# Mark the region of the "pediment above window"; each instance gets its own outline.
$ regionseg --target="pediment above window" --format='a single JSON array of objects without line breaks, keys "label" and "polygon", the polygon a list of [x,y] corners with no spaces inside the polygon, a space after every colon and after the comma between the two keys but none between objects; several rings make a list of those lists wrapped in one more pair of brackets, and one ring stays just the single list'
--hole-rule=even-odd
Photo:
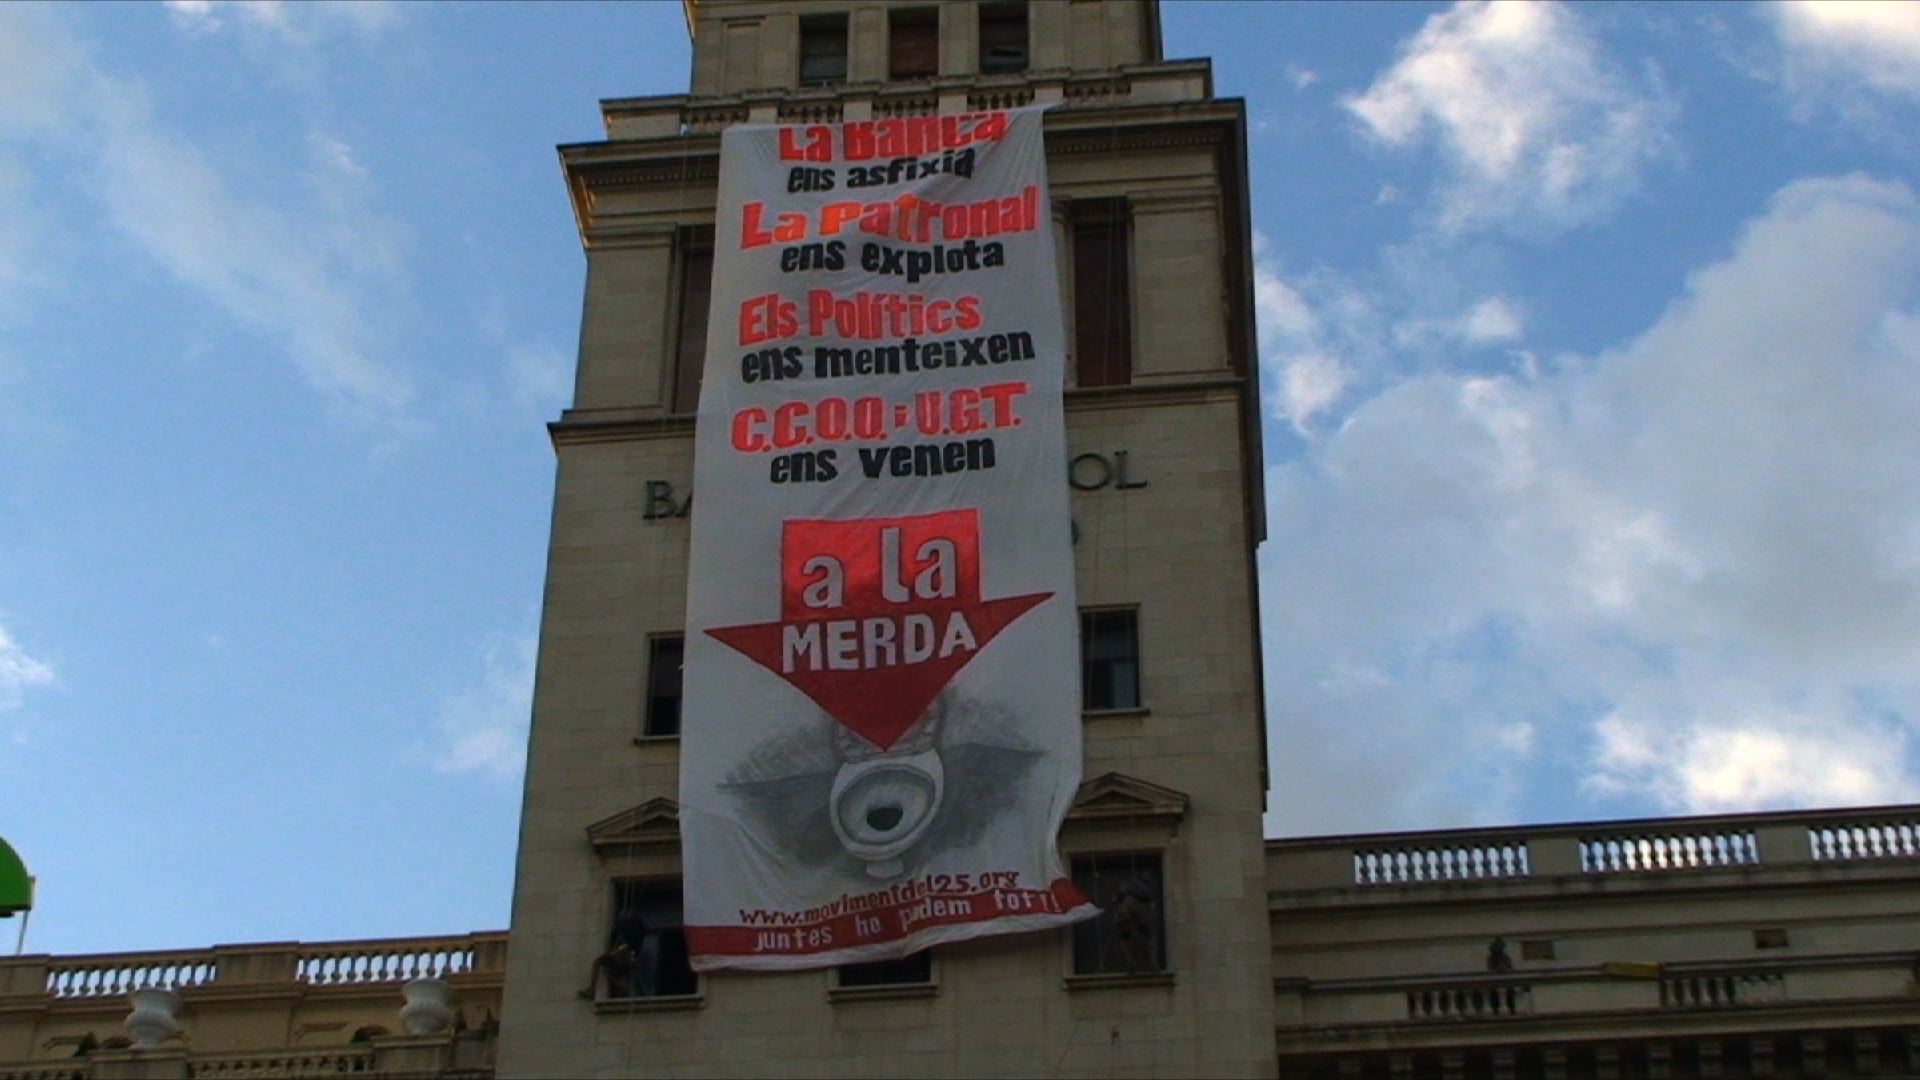
[{"label": "pediment above window", "polygon": [[657,797],[587,826],[587,836],[595,851],[602,856],[677,847],[680,841],[679,820],[679,803],[666,797]]},{"label": "pediment above window", "polygon": [[1117,772],[1110,772],[1086,781],[1080,785],[1067,818],[1072,822],[1156,820],[1171,824],[1183,818],[1190,803],[1190,797],[1182,792]]}]

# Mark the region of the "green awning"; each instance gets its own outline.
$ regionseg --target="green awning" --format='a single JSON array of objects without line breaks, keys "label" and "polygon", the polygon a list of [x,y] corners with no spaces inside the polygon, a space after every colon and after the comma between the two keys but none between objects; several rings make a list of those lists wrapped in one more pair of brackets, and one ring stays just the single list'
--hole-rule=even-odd
[{"label": "green awning", "polygon": [[32,904],[32,887],[24,862],[4,839],[0,839],[0,916],[9,916],[29,909]]}]

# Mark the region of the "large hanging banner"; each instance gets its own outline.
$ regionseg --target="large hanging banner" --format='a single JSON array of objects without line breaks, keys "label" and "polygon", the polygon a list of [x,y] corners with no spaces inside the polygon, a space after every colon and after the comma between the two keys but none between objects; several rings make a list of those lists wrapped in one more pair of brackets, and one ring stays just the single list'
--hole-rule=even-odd
[{"label": "large hanging banner", "polygon": [[1062,413],[1063,337],[1039,109],[800,126],[734,126],[723,133],[711,314],[697,432],[683,709],[681,787],[686,931],[695,969],[789,969],[899,957],[940,942],[1062,925],[1097,913],[1065,877],[1054,840],[1079,781],[1081,754],[1077,635]]}]

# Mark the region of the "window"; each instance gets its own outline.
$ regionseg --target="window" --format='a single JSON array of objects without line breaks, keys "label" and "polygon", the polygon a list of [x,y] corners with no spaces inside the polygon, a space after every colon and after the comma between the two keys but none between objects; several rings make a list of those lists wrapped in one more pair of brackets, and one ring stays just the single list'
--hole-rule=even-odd
[{"label": "window", "polygon": [[844,989],[904,985],[923,985],[931,982],[931,950],[923,950],[903,958],[839,966],[837,973],[837,987]]},{"label": "window", "polygon": [[663,636],[650,638],[647,672],[647,700],[643,726],[643,735],[659,737],[680,735],[681,726],[681,705],[684,638],[680,635]]},{"label": "window", "polygon": [[800,22],[800,85],[805,86],[822,86],[846,82],[848,67],[848,19],[845,13],[803,17]]},{"label": "window", "polygon": [[1076,886],[1103,910],[1100,916],[1073,925],[1073,972],[1078,975],[1159,973],[1167,970],[1162,859],[1157,851],[1079,856],[1072,859],[1072,878]]},{"label": "window", "polygon": [[1131,325],[1130,258],[1127,204],[1124,198],[1074,200],[1070,205],[1073,268],[1075,377],[1077,387],[1126,385],[1131,379]]},{"label": "window", "polygon": [[1027,2],[989,2],[980,4],[979,45],[979,69],[982,73],[1015,72],[1026,71],[1029,65],[1028,20]]},{"label": "window", "polygon": [[1080,613],[1080,621],[1083,709],[1088,711],[1140,708],[1137,615],[1135,608],[1086,610]]},{"label": "window", "polygon": [[692,995],[698,992],[698,979],[689,964],[682,909],[682,897],[680,881],[628,879],[613,882],[614,913],[606,950],[593,961],[589,986],[580,996],[601,1000]]},{"label": "window", "polygon": [[933,7],[893,9],[889,12],[889,79],[929,78],[938,75],[939,60],[938,10]]},{"label": "window", "polygon": [[713,226],[682,227],[679,234],[680,266],[680,294],[677,315],[677,338],[670,403],[674,413],[691,413],[697,411],[705,354],[713,265]]}]

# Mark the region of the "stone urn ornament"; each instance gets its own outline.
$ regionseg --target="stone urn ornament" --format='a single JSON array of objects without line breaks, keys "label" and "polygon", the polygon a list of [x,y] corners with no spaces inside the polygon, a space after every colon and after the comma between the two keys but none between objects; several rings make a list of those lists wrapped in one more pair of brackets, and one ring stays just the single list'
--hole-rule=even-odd
[{"label": "stone urn ornament", "polygon": [[432,1035],[445,1030],[451,1022],[454,1014],[451,1002],[452,991],[448,983],[440,978],[418,978],[405,983],[401,989],[407,1003],[400,1009],[399,1017],[405,1030],[415,1036]]},{"label": "stone urn ornament", "polygon": [[128,995],[132,1010],[123,1022],[123,1029],[137,1049],[150,1049],[181,1031],[176,1015],[181,1005],[181,997],[170,989],[149,988],[133,991]]}]

